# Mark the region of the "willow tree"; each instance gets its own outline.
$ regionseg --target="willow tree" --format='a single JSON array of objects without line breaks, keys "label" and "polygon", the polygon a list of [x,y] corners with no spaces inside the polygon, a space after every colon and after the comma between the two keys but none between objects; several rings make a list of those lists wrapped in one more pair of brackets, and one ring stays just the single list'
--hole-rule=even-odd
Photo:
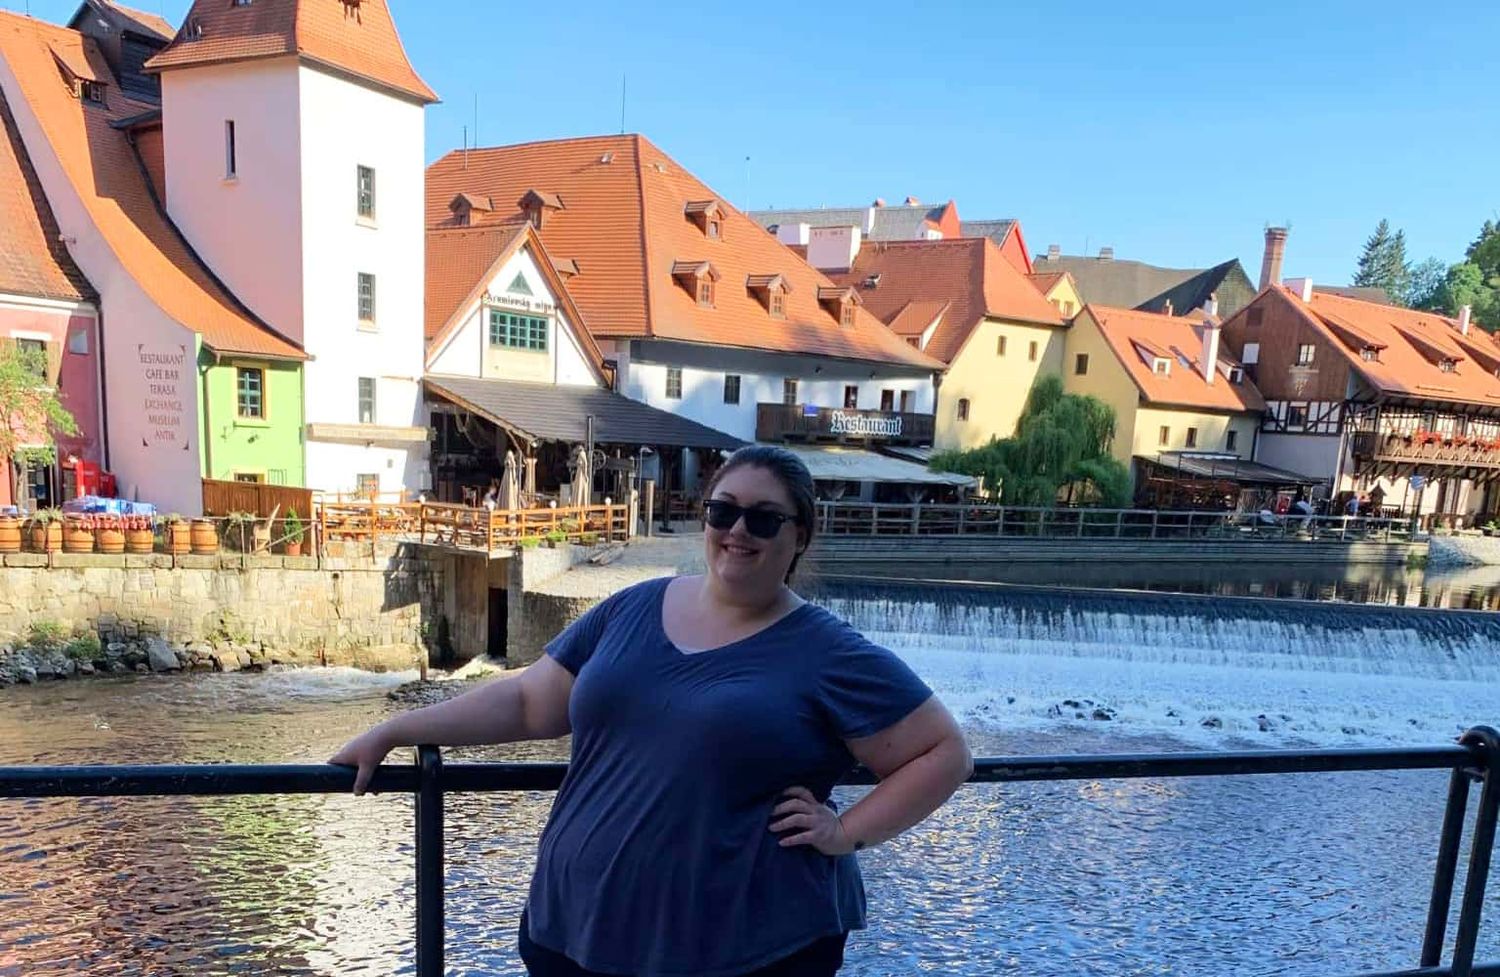
[{"label": "willow tree", "polygon": [[938,452],[930,462],[932,470],[984,477],[986,484],[998,489],[1001,502],[1008,505],[1051,506],[1061,498],[1120,507],[1129,501],[1131,482],[1129,472],[1110,452],[1116,420],[1112,407],[1093,397],[1065,393],[1059,377],[1044,377],[1033,386],[1013,437],[993,440],[979,448]]},{"label": "willow tree", "polygon": [[21,499],[24,493],[21,481],[25,467],[37,464],[50,464],[56,461],[55,434],[77,435],[78,428],[72,416],[62,404],[56,388],[47,383],[48,366],[46,352],[11,342],[0,342],[0,461],[8,458],[17,463],[12,469],[14,498]]}]

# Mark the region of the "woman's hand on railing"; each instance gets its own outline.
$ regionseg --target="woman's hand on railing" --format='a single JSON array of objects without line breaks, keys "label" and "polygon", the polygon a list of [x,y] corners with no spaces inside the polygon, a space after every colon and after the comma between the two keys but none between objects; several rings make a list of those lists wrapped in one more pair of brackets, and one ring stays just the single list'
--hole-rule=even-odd
[{"label": "woman's hand on railing", "polygon": [[363,796],[374,773],[394,746],[386,737],[380,727],[375,727],[351,740],[328,760],[330,764],[356,767],[357,771],[353,791],[354,796]]}]

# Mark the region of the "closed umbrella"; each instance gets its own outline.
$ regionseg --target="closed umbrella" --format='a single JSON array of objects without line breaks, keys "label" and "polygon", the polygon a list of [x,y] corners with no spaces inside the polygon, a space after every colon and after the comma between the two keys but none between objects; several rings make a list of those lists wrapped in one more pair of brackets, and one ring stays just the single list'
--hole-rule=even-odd
[{"label": "closed umbrella", "polygon": [[585,507],[591,505],[591,494],[592,480],[591,461],[586,450],[581,445],[574,449],[573,466],[573,488],[574,506]]},{"label": "closed umbrella", "polygon": [[505,459],[502,476],[500,509],[513,510],[519,508],[520,499],[518,466],[516,456],[513,450],[508,450]]}]

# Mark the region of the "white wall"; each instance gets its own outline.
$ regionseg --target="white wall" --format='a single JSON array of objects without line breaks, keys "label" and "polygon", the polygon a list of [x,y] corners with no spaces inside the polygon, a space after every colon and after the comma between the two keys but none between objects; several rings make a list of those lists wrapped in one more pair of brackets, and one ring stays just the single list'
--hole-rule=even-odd
[{"label": "white wall", "polygon": [[[97,230],[41,130],[6,63],[0,59],[0,89],[4,89],[19,130],[73,259],[99,292],[111,463],[123,495],[156,504],[161,511],[195,515],[201,512],[200,439],[197,423],[196,335],[162,311],[124,269],[114,251]],[[152,397],[140,356],[142,344],[149,351],[177,351],[185,347],[184,374],[175,381],[178,423],[164,428],[150,424],[144,401]],[[170,438],[157,436],[171,430]]]},{"label": "white wall", "polygon": [[[243,303],[284,335],[301,342],[303,332],[303,267],[300,244],[302,213],[300,190],[299,72],[295,58],[173,70],[162,74],[163,137],[168,213],[203,260]],[[225,178],[225,120],[235,120],[237,176]],[[353,200],[352,185],[345,197]]]},{"label": "white wall", "polygon": [[[419,381],[424,359],[424,109],[418,105],[305,66],[299,68],[302,269],[305,346],[314,359],[306,365],[306,418],[308,423],[358,423],[358,377],[376,378],[378,425],[426,426]],[[307,442],[308,485],[328,491],[352,490],[358,473],[379,473],[382,491],[422,488],[418,474],[426,469],[426,444],[371,446]],[[368,272],[376,277],[376,319],[373,331],[362,330],[358,318],[357,273]],[[375,168],[375,220],[357,218],[357,166]]]},{"label": "white wall", "polygon": [[[547,352],[491,350],[488,344],[488,314],[480,297],[466,308],[462,324],[442,345],[429,352],[428,368],[432,373],[547,382],[564,385],[599,386],[599,381],[582,348],[574,328],[539,269],[529,245],[508,259],[485,285],[485,291],[502,298],[512,298],[524,304],[498,306],[520,314],[545,316],[550,323]],[[531,295],[508,291],[518,274],[524,277]]]}]

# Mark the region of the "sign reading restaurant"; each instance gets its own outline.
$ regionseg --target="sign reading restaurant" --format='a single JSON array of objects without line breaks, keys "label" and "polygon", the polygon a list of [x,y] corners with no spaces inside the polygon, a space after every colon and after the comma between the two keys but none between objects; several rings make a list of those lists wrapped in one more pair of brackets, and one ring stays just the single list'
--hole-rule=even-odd
[{"label": "sign reading restaurant", "polygon": [[917,445],[931,444],[934,431],[932,414],[890,412],[850,409],[824,408],[813,405],[791,405],[762,403],[757,405],[757,440],[765,442],[818,442],[841,443],[879,441],[892,444]]},{"label": "sign reading restaurant", "polygon": [[898,414],[890,415],[854,413],[842,410],[831,411],[829,422],[829,429],[831,434],[870,437],[899,437],[902,433],[902,416]]}]

